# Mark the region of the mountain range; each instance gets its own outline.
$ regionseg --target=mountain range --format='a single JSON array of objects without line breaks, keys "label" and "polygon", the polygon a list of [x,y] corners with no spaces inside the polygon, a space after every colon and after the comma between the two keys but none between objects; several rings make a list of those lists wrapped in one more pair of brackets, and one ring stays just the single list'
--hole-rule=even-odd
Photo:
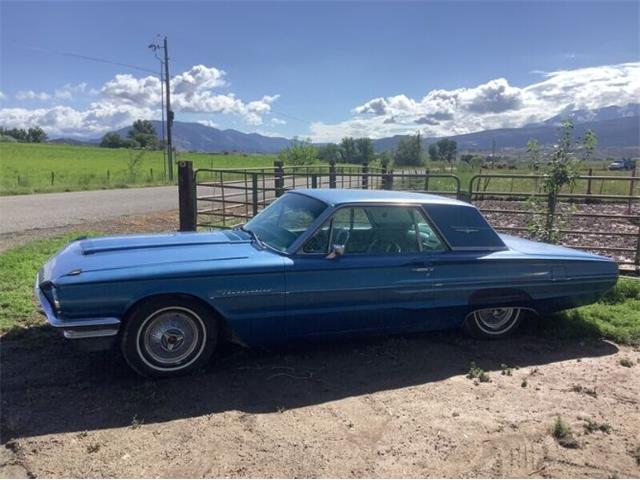
[{"label": "mountain range", "polygon": [[[542,122],[517,128],[504,128],[450,136],[446,137],[457,141],[459,151],[488,150],[495,146],[496,150],[525,148],[528,141],[533,138],[537,139],[541,145],[551,145],[557,141],[559,124],[563,119],[571,119],[574,123],[576,136],[582,136],[586,130],[590,129],[597,133],[599,147],[640,147],[640,103],[621,106],[612,106],[591,110],[573,110],[569,109]],[[176,148],[183,151],[265,153],[276,153],[290,145],[291,140],[283,137],[270,137],[255,133],[245,133],[231,129],[223,130],[197,123],[181,122],[173,122],[173,142]],[[379,152],[395,148],[402,136],[373,139],[375,151]],[[52,140],[57,143],[74,143],[97,144],[101,139],[93,139],[89,141],[68,138]],[[430,137],[422,139],[425,145],[437,141],[439,137]],[[125,127],[116,132],[125,137],[131,127]],[[157,132],[161,132],[161,122],[152,121]]]}]

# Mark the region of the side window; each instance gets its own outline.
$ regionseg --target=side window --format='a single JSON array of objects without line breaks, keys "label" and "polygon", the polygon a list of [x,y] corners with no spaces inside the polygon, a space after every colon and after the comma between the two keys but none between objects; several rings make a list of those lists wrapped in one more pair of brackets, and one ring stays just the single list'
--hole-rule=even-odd
[{"label": "side window", "polygon": [[417,234],[421,251],[432,252],[438,252],[445,251],[447,248],[426,219],[423,213],[420,209],[412,209],[415,216],[415,227],[412,229],[415,234],[417,226]]},{"label": "side window", "polygon": [[303,253],[328,253],[332,244],[345,245],[345,255],[352,254],[386,255],[416,253],[423,251],[434,252],[444,251],[446,248],[419,208],[399,206],[372,206],[368,207],[347,207],[339,209],[303,246]]}]

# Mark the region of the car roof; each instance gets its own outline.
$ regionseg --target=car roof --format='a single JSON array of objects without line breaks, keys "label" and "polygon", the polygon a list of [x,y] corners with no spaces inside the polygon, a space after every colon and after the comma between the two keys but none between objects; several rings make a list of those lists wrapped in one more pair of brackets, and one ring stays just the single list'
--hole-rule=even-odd
[{"label": "car roof", "polygon": [[412,192],[384,190],[344,189],[333,189],[321,188],[319,189],[300,189],[292,190],[289,192],[302,194],[319,200],[330,205],[336,205],[348,203],[409,203],[432,204],[440,204],[464,206],[469,206],[469,204],[458,200],[442,196]]}]

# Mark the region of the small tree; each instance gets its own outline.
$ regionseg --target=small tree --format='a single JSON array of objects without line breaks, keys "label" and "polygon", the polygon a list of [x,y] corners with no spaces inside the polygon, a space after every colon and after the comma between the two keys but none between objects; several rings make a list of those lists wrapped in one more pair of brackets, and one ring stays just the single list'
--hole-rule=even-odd
[{"label": "small tree", "polygon": [[430,144],[428,147],[428,154],[431,161],[436,161],[440,160],[438,148],[436,144]]},{"label": "small tree", "polygon": [[421,137],[419,133],[414,136],[409,136],[401,138],[395,151],[394,159],[394,163],[399,166],[418,166],[422,165],[421,150],[422,150],[421,143]]},{"label": "small tree", "polygon": [[355,141],[352,137],[344,137],[341,142],[340,146],[342,154],[342,160],[346,163],[355,163],[356,159],[357,151]]},{"label": "small tree", "polygon": [[317,148],[317,153],[318,157],[321,161],[329,163],[332,162],[339,162],[341,159],[341,153],[340,148],[337,144],[333,143],[328,143]]},{"label": "small tree", "polygon": [[123,147],[123,140],[119,134],[115,132],[107,132],[103,137],[100,143],[100,147],[105,148],[119,148]]},{"label": "small tree", "polygon": [[44,143],[47,139],[47,134],[41,127],[37,126],[35,127],[29,128],[26,134],[26,141],[32,143]]},{"label": "small tree", "polygon": [[439,140],[436,144],[438,151],[438,155],[441,160],[447,161],[450,165],[452,169],[452,167],[457,155],[457,142],[454,140],[444,138]]},{"label": "small tree", "polygon": [[356,150],[356,158],[357,162],[364,165],[368,165],[374,158],[374,152],[373,143],[370,138],[363,137],[355,140]]},{"label": "small tree", "polygon": [[[573,140],[573,123],[566,119],[561,125],[558,143],[550,153],[548,161],[543,170],[545,176],[542,185],[543,190],[546,194],[544,198],[545,204],[541,206],[539,200],[533,199],[534,214],[529,224],[529,232],[535,237],[549,243],[554,243],[558,240],[560,227],[557,222],[559,205],[559,196],[562,189],[567,186],[573,186],[578,177],[581,164],[584,160],[590,158],[597,143],[597,139],[595,133],[589,130],[581,140],[575,146]],[[537,142],[528,142],[531,149],[530,154],[536,158],[540,157]],[[580,149],[583,157],[578,157],[575,153],[575,149]]]},{"label": "small tree", "polygon": [[288,165],[306,165],[315,163],[318,158],[318,152],[315,146],[312,144],[310,139],[302,140],[298,139],[298,137],[294,137],[290,146],[279,153],[278,158]]},{"label": "small tree", "polygon": [[151,121],[147,120],[136,120],[133,124],[132,129],[128,133],[128,138],[136,141],[140,148],[153,149],[157,149],[159,145],[159,141],[154,127]]}]

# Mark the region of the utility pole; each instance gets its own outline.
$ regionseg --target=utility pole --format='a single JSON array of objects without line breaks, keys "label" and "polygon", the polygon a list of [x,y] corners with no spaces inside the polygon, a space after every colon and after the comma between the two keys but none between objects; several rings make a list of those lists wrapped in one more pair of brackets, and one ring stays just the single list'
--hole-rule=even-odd
[{"label": "utility pole", "polygon": [[169,66],[168,43],[166,35],[164,38],[164,67],[165,73],[164,77],[165,83],[166,104],[167,130],[167,167],[169,180],[173,182],[173,156],[172,133],[172,127],[174,115],[171,109],[170,98],[170,85]]}]

